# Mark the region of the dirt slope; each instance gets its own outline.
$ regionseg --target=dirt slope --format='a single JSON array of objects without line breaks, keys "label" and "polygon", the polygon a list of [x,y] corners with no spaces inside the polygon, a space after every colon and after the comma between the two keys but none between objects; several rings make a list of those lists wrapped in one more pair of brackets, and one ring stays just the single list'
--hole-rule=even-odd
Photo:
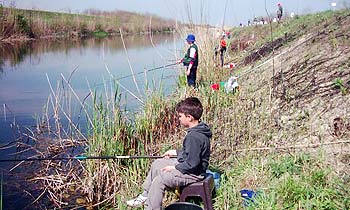
[{"label": "dirt slope", "polygon": [[[293,31],[293,39],[285,39],[285,43],[275,42],[278,47],[265,54],[258,53],[263,56],[255,63],[247,62],[251,65],[243,67],[239,73],[240,77],[241,92],[240,96],[242,104],[248,98],[254,101],[254,110],[248,115],[252,116],[262,112],[271,113],[272,125],[265,123],[260,124],[272,132],[269,142],[263,137],[257,140],[254,146],[262,148],[266,146],[275,147],[293,147],[292,151],[300,149],[318,153],[325,150],[325,158],[333,165],[337,172],[350,174],[350,72],[350,15],[346,13],[328,20],[319,25],[301,33],[297,31]],[[260,49],[256,49],[244,59],[253,61],[252,56]],[[270,42],[266,46],[274,47]]]}]

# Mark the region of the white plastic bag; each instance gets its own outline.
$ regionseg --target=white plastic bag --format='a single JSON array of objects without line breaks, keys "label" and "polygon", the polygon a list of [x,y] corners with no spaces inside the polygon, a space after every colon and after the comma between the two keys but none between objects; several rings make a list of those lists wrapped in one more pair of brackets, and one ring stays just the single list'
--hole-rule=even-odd
[{"label": "white plastic bag", "polygon": [[225,84],[225,91],[228,93],[234,92],[236,88],[240,87],[239,86],[237,79],[237,77],[233,76],[231,76]]}]

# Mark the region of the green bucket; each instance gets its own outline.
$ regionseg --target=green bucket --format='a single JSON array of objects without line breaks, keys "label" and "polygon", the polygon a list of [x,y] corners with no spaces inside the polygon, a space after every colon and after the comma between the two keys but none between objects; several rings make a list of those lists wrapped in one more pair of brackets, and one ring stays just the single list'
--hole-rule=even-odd
[{"label": "green bucket", "polygon": [[221,81],[220,84],[220,88],[225,86],[226,82]]}]

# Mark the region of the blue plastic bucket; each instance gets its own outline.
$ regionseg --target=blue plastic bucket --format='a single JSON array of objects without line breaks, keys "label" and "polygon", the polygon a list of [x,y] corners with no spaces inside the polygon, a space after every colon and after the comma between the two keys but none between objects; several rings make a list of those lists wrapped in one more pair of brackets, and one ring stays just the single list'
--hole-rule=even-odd
[{"label": "blue plastic bucket", "polygon": [[249,206],[253,204],[254,202],[255,197],[258,195],[258,192],[254,192],[253,190],[247,189],[242,189],[241,191],[240,189],[241,197],[243,197],[244,198],[243,203],[244,206]]}]

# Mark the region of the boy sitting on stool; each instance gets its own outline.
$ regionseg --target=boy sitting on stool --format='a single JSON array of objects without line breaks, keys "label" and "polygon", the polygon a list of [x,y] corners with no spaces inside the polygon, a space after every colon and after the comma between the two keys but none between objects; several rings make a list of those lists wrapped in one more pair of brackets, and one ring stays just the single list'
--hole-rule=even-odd
[{"label": "boy sitting on stool", "polygon": [[[166,189],[172,189],[178,186],[184,186],[202,180],[209,164],[210,150],[210,138],[212,137],[212,133],[209,127],[204,123],[200,121],[203,111],[202,105],[198,98],[194,97],[189,97],[179,102],[176,106],[176,111],[179,118],[180,124],[187,128],[187,133],[183,141],[182,148],[178,150],[170,150],[164,153],[163,158],[155,160],[152,164],[146,179],[143,184],[144,192],[134,199],[127,201],[127,205],[136,207],[141,205],[146,201],[146,210],[160,210],[161,208],[164,195]],[[176,154],[177,158],[170,158],[170,156],[175,156]]]}]

